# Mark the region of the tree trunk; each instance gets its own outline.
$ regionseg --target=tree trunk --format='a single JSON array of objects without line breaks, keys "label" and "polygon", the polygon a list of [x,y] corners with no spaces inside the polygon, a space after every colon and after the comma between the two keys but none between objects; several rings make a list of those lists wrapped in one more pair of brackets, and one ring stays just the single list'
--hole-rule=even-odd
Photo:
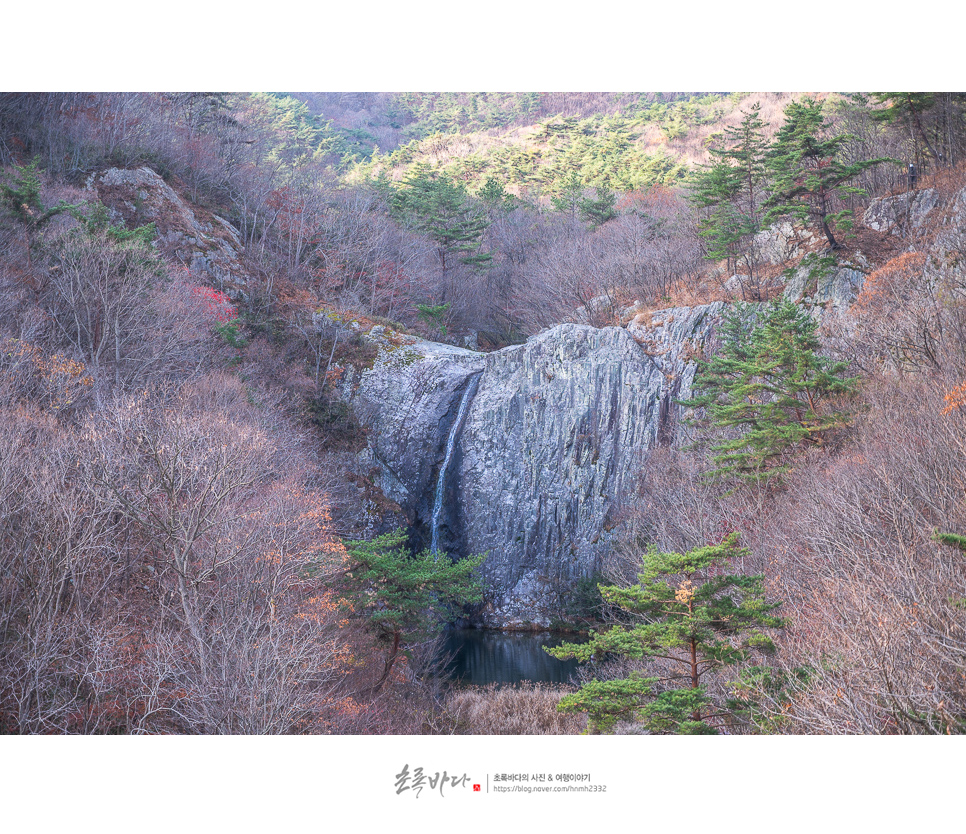
[{"label": "tree trunk", "polygon": [[824,217],[823,217],[821,221],[822,228],[832,250],[837,250],[841,248],[841,246],[835,239]]},{"label": "tree trunk", "polygon": [[401,640],[401,632],[396,631],[393,636],[393,643],[385,662],[383,673],[377,682],[371,687],[359,694],[368,697],[372,697],[379,693],[388,679],[395,662],[398,657]]},{"label": "tree trunk", "polygon": [[922,139],[928,151],[937,162],[943,162],[942,154],[937,151],[930,142],[927,134],[920,119],[919,113],[915,108],[910,100],[909,104],[910,110],[917,132]]},{"label": "tree trunk", "polygon": [[[690,639],[690,653],[691,671],[692,689],[699,689],[699,674],[698,669],[696,639]],[[696,708],[692,714],[692,719],[700,722],[701,718],[700,710]]]}]

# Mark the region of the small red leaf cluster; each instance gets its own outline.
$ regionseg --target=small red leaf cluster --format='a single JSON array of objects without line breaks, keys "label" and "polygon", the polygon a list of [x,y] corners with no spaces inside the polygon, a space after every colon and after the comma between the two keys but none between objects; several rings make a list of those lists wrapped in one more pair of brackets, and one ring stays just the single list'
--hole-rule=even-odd
[{"label": "small red leaf cluster", "polygon": [[202,286],[192,288],[192,294],[204,301],[203,313],[221,324],[227,324],[238,317],[237,309],[226,295],[222,292],[209,287]]}]

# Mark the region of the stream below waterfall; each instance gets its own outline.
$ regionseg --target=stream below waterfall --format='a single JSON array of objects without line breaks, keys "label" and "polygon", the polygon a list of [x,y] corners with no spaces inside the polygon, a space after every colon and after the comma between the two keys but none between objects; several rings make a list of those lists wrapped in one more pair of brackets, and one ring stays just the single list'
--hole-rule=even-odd
[{"label": "stream below waterfall", "polygon": [[556,646],[563,642],[582,642],[585,638],[571,634],[564,635],[552,632],[528,633],[475,629],[453,629],[446,630],[443,654],[452,657],[447,670],[449,678],[470,685],[515,684],[523,681],[561,683],[567,682],[580,665],[574,660],[557,660],[543,651],[543,646]]}]

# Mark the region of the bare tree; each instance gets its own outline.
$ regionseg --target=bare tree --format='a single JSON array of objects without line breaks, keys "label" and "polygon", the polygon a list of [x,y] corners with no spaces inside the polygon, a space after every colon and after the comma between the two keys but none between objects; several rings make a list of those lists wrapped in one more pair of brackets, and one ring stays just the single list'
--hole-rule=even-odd
[{"label": "bare tree", "polygon": [[81,465],[85,452],[82,441],[48,415],[22,406],[15,411],[0,408],[0,602],[0,713],[8,731],[37,733],[76,731],[93,694],[91,684],[106,661],[101,648],[105,634],[97,624],[109,604],[108,592],[120,577],[119,565],[110,557],[111,523],[108,508],[83,488]]},{"label": "bare tree", "polygon": [[299,464],[284,453],[275,427],[261,425],[241,384],[229,377],[210,377],[153,401],[145,397],[127,401],[90,424],[97,455],[92,480],[136,530],[141,564],[152,567],[159,613],[145,680],[163,679],[147,688],[155,693],[152,709],[176,718],[184,730],[192,732],[289,732],[308,728],[338,680],[340,652],[332,602],[320,580],[340,549],[331,536],[324,496],[306,493],[283,474],[289,465],[299,472]]},{"label": "bare tree", "polygon": [[55,244],[48,273],[45,301],[57,337],[81,356],[100,387],[112,383],[115,388],[130,379],[145,360],[144,334],[152,315],[150,296],[152,283],[161,276],[160,263],[143,246],[133,243],[121,244],[102,236],[69,233]]},{"label": "bare tree", "polygon": [[932,539],[935,529],[956,532],[966,529],[966,508],[961,487],[966,475],[966,446],[963,442],[963,413],[942,413],[941,389],[913,379],[885,382],[869,391],[869,410],[859,426],[854,444],[835,458],[819,453],[796,473],[794,492],[778,497],[772,517],[751,534],[774,568],[773,581],[789,604],[792,623],[783,652],[789,681],[799,681],[771,705],[772,716],[790,731],[838,733],[962,733],[966,691],[961,671],[966,650],[966,627],[960,603],[966,584],[966,570],[958,553]]}]

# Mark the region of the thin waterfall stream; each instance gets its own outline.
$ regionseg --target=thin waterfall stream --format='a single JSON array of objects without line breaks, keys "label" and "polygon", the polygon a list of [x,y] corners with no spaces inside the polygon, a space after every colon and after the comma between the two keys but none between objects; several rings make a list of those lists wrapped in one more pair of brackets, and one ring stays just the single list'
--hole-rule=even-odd
[{"label": "thin waterfall stream", "polygon": [[480,371],[471,378],[462,396],[456,417],[451,427],[447,440],[445,455],[439,472],[431,521],[431,552],[439,554],[439,529],[445,493],[445,479],[467,411],[471,402],[477,391],[482,373]]},{"label": "thin waterfall stream", "polygon": [[[525,680],[536,682],[562,682],[567,680],[577,667],[576,661],[559,661],[546,654],[542,646],[559,644],[563,637],[550,633],[532,634],[510,633],[471,629],[448,629],[441,657],[448,659],[447,676],[467,684],[516,684]],[[442,553],[440,546],[441,526],[448,476],[459,438],[470,406],[478,389],[483,372],[477,372],[469,381],[461,397],[456,416],[449,430],[444,457],[438,476],[431,519],[431,550],[438,558]]]}]

